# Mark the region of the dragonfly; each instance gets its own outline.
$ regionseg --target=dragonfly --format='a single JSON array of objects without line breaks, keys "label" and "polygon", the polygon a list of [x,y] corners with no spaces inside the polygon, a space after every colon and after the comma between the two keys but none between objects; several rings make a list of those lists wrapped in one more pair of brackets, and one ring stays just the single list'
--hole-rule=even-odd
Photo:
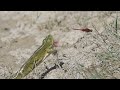
[{"label": "dragonfly", "polygon": [[83,28],[85,29],[72,29],[75,30],[80,30],[84,32],[92,32],[92,30],[87,28]]}]

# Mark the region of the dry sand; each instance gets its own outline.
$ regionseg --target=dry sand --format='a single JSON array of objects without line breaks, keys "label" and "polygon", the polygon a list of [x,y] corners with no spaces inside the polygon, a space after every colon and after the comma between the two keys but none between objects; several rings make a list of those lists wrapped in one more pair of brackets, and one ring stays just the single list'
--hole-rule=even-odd
[{"label": "dry sand", "polygon": [[[47,71],[46,67],[50,68],[55,66],[55,64],[59,66],[61,62],[63,63],[62,67],[58,67],[57,68],[50,71],[44,76],[44,79],[52,79],[50,78],[57,79],[83,79],[112,78],[120,78],[120,74],[119,69],[120,63],[119,59],[120,55],[120,39],[119,41],[120,29],[119,25],[120,19],[120,12],[106,11],[51,11],[15,11],[1,11],[0,14],[0,79],[3,79],[8,78],[13,74],[17,72],[20,68],[27,60],[33,53],[42,43],[42,40],[49,34],[51,34],[58,43],[58,47],[54,48],[58,51],[57,55],[51,55],[47,58],[34,70],[27,76],[24,78],[32,79],[32,78],[36,79],[40,79],[42,74],[46,72]],[[73,30],[73,28],[87,28],[92,29],[92,32],[83,32],[79,30]],[[116,16],[118,15],[117,29],[117,33],[116,34],[115,24]]]}]

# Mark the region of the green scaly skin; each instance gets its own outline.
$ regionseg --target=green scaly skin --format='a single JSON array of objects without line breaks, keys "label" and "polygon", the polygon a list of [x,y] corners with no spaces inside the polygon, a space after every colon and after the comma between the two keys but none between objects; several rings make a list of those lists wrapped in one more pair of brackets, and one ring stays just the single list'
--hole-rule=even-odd
[{"label": "green scaly skin", "polygon": [[19,72],[16,73],[13,79],[21,79],[25,77],[27,75],[37,66],[48,56],[53,52],[53,47],[54,41],[52,36],[50,35],[48,35],[43,41],[42,45],[37,49],[34,53],[28,60],[21,68],[19,71]]}]

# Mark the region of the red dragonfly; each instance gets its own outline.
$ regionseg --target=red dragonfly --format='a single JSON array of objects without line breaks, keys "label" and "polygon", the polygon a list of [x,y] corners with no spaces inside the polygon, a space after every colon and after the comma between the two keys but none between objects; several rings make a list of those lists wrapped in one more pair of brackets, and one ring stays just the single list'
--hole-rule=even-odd
[{"label": "red dragonfly", "polygon": [[84,32],[92,32],[92,30],[87,28],[83,28],[85,29],[72,29],[75,30],[80,30]]}]

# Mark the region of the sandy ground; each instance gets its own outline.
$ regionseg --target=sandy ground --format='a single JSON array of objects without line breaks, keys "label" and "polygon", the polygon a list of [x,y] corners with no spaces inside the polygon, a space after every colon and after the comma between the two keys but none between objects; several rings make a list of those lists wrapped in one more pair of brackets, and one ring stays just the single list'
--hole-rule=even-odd
[{"label": "sandy ground", "polygon": [[[120,17],[119,19],[120,14],[119,12],[107,11],[71,11],[26,11],[28,12],[20,11],[1,11],[0,14],[0,79],[3,79],[8,78],[13,74],[17,72],[20,68],[27,60],[33,53],[42,43],[43,39],[49,34],[51,34],[54,38],[54,40],[58,42],[58,47],[54,48],[57,50],[57,55],[52,55],[52,54],[47,58],[34,70],[27,76],[24,78],[29,79],[40,79],[45,72],[44,79],[98,79],[102,78],[106,79],[109,78],[120,78],[120,74],[119,70],[120,64],[119,58],[120,56],[120,39],[119,41],[120,29],[119,25]],[[73,28],[87,28],[92,29],[92,32],[85,32],[78,30],[73,30]],[[58,65],[59,67],[52,69],[47,73],[46,72],[51,68],[55,66],[56,65]],[[116,28],[116,24],[115,20],[118,15],[117,26],[117,31]],[[62,67],[60,67],[60,62],[61,64],[62,62]],[[47,67],[48,69],[45,68]]]}]

